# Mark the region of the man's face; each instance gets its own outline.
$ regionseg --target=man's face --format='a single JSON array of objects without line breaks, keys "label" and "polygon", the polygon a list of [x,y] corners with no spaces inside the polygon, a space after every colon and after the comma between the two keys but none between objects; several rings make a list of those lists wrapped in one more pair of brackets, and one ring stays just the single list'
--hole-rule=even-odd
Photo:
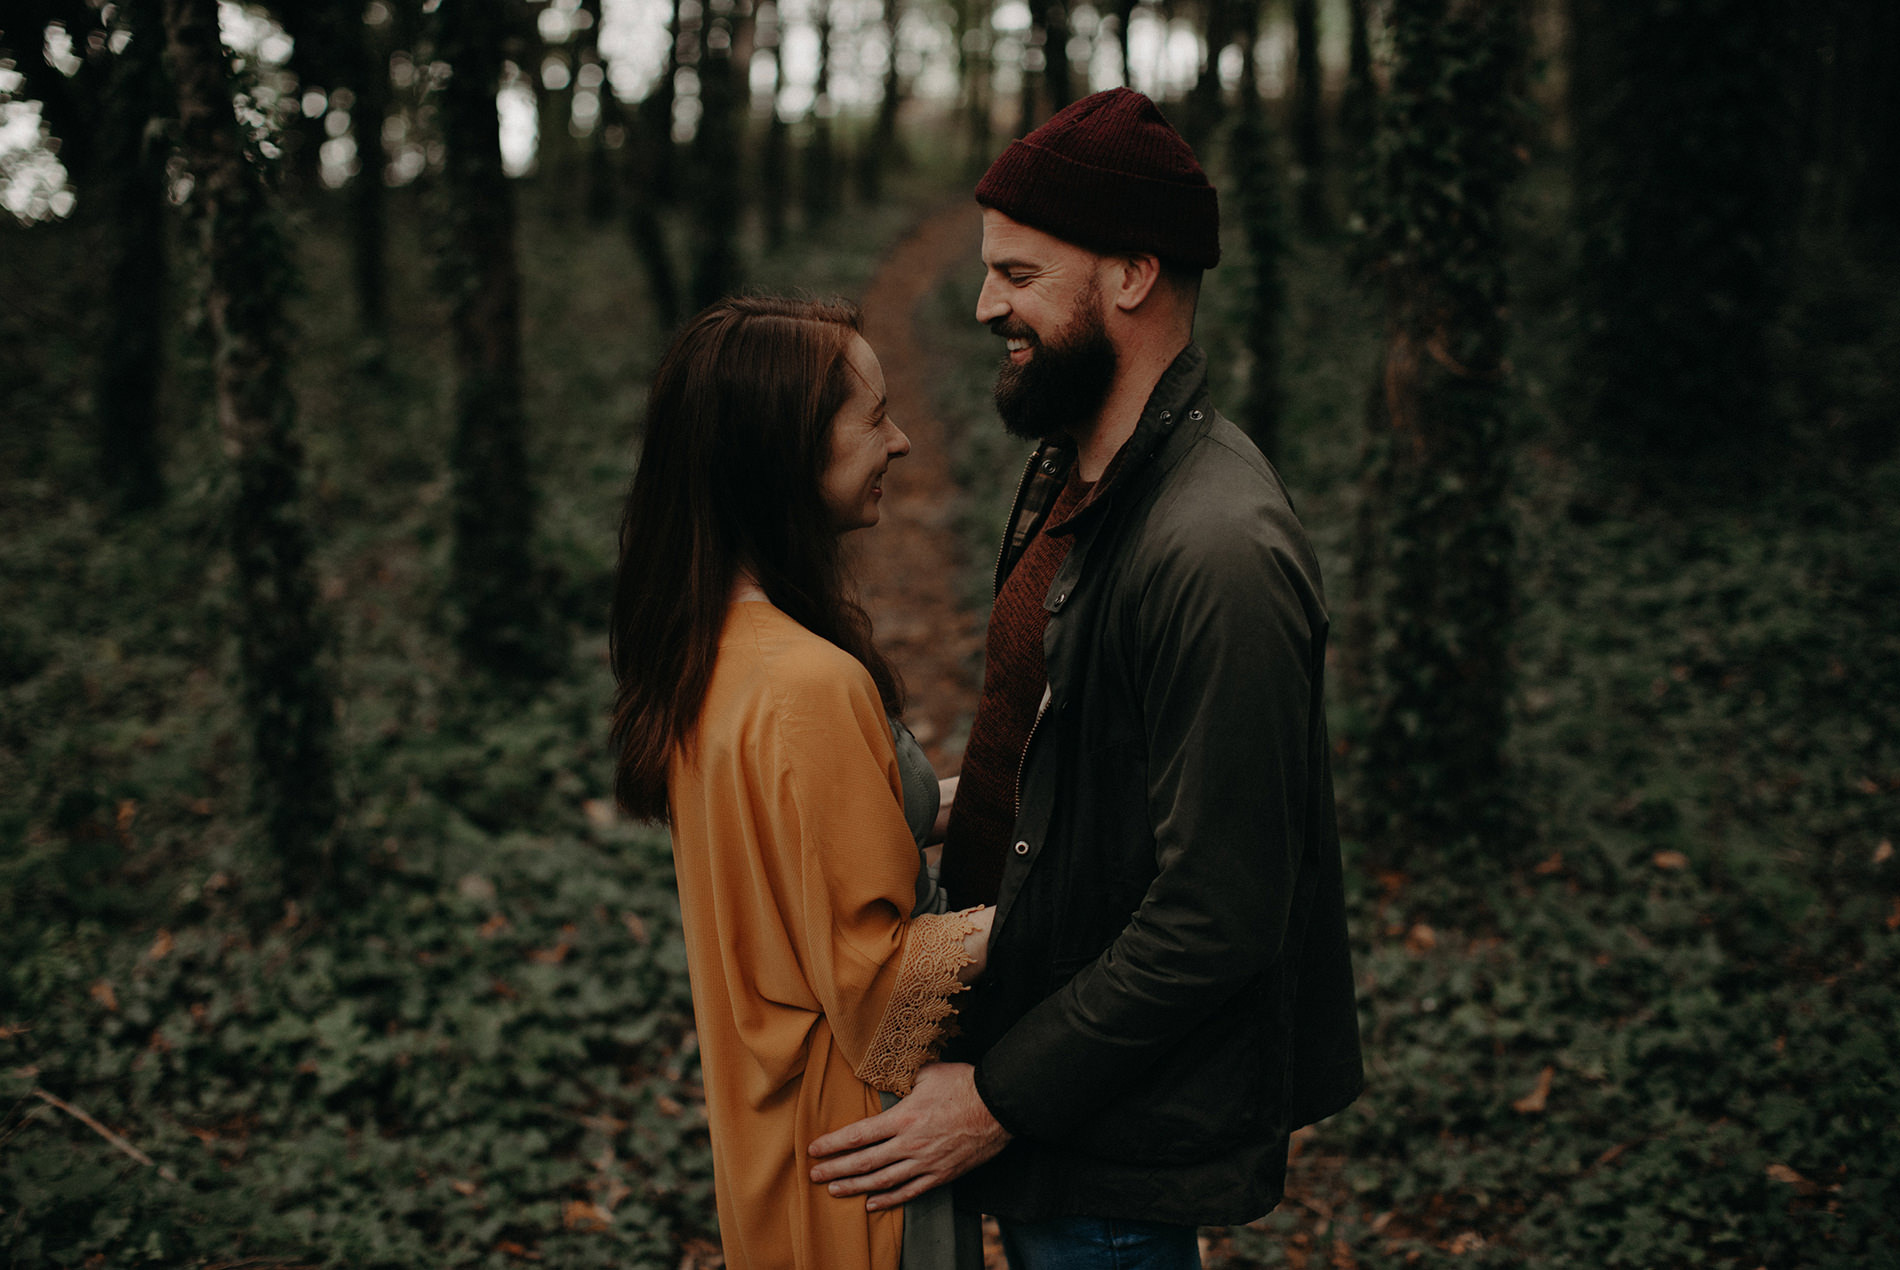
[{"label": "man's face", "polygon": [[984,211],[983,259],[986,274],[975,315],[1007,343],[995,388],[996,405],[1008,432],[1028,440],[1061,433],[1079,437],[1091,428],[1112,384],[1117,364],[1116,350],[1107,333],[1099,275],[1102,259],[1093,253],[1022,224],[991,208]]}]

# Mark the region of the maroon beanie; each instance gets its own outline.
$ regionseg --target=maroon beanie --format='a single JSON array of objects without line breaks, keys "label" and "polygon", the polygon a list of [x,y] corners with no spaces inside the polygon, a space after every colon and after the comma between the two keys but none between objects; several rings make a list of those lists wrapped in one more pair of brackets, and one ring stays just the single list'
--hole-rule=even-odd
[{"label": "maroon beanie", "polygon": [[1027,136],[1008,145],[976,187],[976,201],[1026,225],[1095,251],[1150,253],[1166,261],[1204,268],[1216,266],[1220,258],[1218,197],[1187,143],[1146,96],[1123,87],[1095,94],[1066,107]]}]

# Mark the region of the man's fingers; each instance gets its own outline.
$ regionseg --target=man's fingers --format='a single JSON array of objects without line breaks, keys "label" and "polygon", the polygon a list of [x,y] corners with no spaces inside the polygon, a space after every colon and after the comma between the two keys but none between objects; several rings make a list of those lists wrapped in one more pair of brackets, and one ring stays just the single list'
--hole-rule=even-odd
[{"label": "man's fingers", "polygon": [[903,1158],[906,1153],[889,1139],[862,1150],[829,1159],[814,1165],[810,1171],[812,1181],[822,1183],[844,1178],[866,1175],[892,1164]]},{"label": "man's fingers", "polygon": [[859,1171],[831,1182],[827,1189],[834,1196],[848,1196],[889,1191],[911,1180],[924,1170],[924,1163],[905,1156],[873,1171]]},{"label": "man's fingers", "polygon": [[818,1158],[858,1149],[889,1138],[897,1132],[899,1125],[892,1119],[903,1104],[899,1106],[866,1118],[822,1136],[811,1143],[807,1151],[811,1157]]}]

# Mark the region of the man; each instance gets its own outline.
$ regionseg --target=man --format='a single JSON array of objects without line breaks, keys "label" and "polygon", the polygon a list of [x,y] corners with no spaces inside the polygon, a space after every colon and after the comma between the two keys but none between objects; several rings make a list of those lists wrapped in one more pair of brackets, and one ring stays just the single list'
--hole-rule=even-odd
[{"label": "man", "polygon": [[910,1099],[812,1144],[814,1181],[884,1208],[958,1176],[958,1207],[997,1214],[1014,1270],[1059,1266],[1198,1267],[1195,1227],[1255,1220],[1281,1198],[1289,1130],[1342,1109],[1363,1086],[1322,695],[1327,620],[1316,561],[1275,471],[1209,400],[1205,354],[1190,341],[1201,270],[1219,261],[1217,197],[1190,149],[1146,97],[1122,88],[1079,101],[1003,153],[979,184],[985,276],[975,315],[1007,343],[995,397],[1006,428],[1040,442],[1018,493],[998,567],[984,684],[943,855],[943,883],[957,904],[997,903],[986,981],[963,1000],[958,1058],[925,1068]]}]

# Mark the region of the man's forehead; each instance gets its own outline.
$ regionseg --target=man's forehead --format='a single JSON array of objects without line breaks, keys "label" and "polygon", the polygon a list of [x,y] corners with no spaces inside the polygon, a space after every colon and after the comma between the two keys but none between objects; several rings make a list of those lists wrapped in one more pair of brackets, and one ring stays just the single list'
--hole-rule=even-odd
[{"label": "man's forehead", "polygon": [[1010,263],[1043,265],[1093,256],[1088,250],[1016,220],[993,208],[985,208],[983,215],[983,235],[982,256],[985,264],[993,267]]}]

